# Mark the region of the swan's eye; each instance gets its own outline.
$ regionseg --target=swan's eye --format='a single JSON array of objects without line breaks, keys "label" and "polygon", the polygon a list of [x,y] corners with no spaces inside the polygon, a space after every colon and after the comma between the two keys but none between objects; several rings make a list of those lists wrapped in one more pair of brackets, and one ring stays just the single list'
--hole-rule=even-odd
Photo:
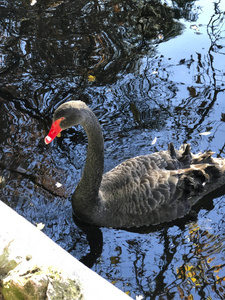
[{"label": "swan's eye", "polygon": [[44,140],[46,144],[48,144],[53,141],[55,137],[59,135],[62,130],[62,128],[60,126],[61,121],[65,119],[66,118],[62,117],[53,122],[50,130],[48,134],[45,138]]}]

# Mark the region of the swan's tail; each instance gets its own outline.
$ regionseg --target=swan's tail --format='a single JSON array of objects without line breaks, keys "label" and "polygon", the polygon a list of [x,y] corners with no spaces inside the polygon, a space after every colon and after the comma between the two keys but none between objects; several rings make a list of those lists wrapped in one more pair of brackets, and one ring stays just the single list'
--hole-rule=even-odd
[{"label": "swan's tail", "polygon": [[181,145],[179,150],[176,150],[172,142],[168,146],[168,151],[172,159],[175,159],[182,163],[185,166],[183,167],[187,167],[190,166],[192,159],[192,157],[191,148],[189,144],[183,144]]},{"label": "swan's tail", "polygon": [[195,155],[192,154],[192,159],[191,166],[192,168],[196,168],[196,171],[200,172],[202,177],[203,173],[204,175],[205,179],[205,183],[210,182],[214,185],[219,186],[225,184],[225,159],[223,158],[216,158],[211,156],[215,153],[211,151],[205,151],[204,153],[200,153]]},{"label": "swan's tail", "polygon": [[[182,145],[179,150],[175,149],[172,143],[168,147],[168,151],[172,159],[181,163],[181,167],[171,171],[172,176],[176,175],[178,179],[177,190],[173,198],[175,199],[181,197],[177,194],[181,194],[184,199],[188,196],[189,199],[193,197],[195,198],[201,196],[201,197],[222,186],[225,185],[225,158],[215,158],[211,156],[215,153],[211,151],[207,151],[203,153],[196,154],[192,154],[190,145],[186,144]],[[192,202],[195,202],[194,198]]]},{"label": "swan's tail", "polygon": [[191,154],[191,161],[189,166],[182,170],[180,170],[181,174],[182,189],[188,193],[193,194],[198,194],[203,196],[220,187],[225,184],[225,158],[215,158],[211,156],[214,154],[212,151],[207,151],[199,154]]}]

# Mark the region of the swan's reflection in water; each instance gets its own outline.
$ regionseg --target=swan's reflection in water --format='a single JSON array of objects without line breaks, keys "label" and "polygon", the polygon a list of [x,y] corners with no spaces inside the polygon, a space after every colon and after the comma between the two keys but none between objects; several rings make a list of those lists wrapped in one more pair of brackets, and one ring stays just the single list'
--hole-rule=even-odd
[{"label": "swan's reflection in water", "polygon": [[75,223],[85,234],[90,248],[90,252],[84,255],[80,260],[85,265],[90,268],[96,263],[97,259],[101,256],[103,248],[103,237],[102,232],[100,228],[96,226],[90,225],[81,221],[73,214],[73,219]]}]

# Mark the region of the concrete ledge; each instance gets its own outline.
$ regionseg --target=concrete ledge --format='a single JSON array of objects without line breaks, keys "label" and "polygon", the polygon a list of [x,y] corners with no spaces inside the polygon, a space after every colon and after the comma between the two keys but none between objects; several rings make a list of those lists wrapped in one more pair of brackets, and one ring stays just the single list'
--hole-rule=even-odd
[{"label": "concrete ledge", "polygon": [[2,293],[6,300],[11,299],[57,299],[69,300],[73,299],[98,300],[114,300],[116,299],[127,300],[131,298],[104,279],[81,263],[46,236],[46,235],[2,202],[0,200],[0,277],[1,281],[0,290],[0,299]]}]

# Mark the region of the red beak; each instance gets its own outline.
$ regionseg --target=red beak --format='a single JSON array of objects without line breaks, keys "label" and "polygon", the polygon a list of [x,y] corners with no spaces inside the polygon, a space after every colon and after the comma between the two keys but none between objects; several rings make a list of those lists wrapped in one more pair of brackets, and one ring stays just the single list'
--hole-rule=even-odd
[{"label": "red beak", "polygon": [[46,144],[48,144],[54,140],[54,139],[62,130],[60,126],[60,122],[65,118],[61,118],[53,122],[50,130],[48,134],[45,138],[44,140]]}]

